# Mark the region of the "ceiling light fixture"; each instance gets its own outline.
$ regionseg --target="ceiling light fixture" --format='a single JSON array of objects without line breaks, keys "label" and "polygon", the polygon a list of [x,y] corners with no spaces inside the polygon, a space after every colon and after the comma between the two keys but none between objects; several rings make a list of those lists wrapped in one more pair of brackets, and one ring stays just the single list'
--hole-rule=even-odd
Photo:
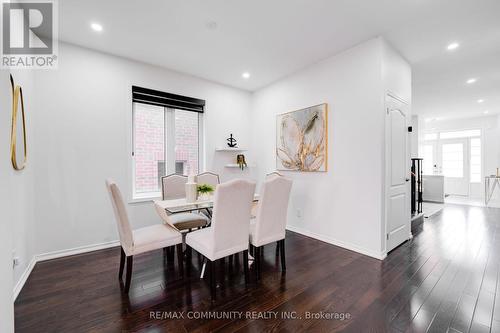
[{"label": "ceiling light fixture", "polygon": [[482,113],[487,114],[490,112],[487,110],[486,110]]},{"label": "ceiling light fixture", "polygon": [[213,21],[210,21],[206,23],[206,28],[209,30],[213,30],[217,29],[218,25],[217,22]]},{"label": "ceiling light fixture", "polygon": [[101,32],[103,29],[102,25],[98,23],[94,23],[96,22],[92,23],[91,22],[91,27],[94,31],[99,32]]},{"label": "ceiling light fixture", "polygon": [[455,42],[452,43],[451,43],[447,46],[447,50],[451,51],[454,50],[455,50],[460,46],[459,43]]},{"label": "ceiling light fixture", "polygon": [[475,78],[471,78],[467,80],[466,83],[468,84],[472,84],[476,82],[478,80]]},{"label": "ceiling light fixture", "polygon": [[244,72],[243,74],[242,72],[242,76],[245,80],[246,79],[250,78],[250,73],[248,72]]},{"label": "ceiling light fixture", "polygon": [[484,99],[478,99],[477,102],[478,103],[480,104],[484,102]]}]

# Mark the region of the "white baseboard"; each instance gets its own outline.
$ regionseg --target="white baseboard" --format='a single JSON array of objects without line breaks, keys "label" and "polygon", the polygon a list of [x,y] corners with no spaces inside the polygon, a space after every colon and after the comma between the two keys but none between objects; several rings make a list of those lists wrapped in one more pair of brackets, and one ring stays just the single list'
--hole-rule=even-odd
[{"label": "white baseboard", "polygon": [[303,235],[309,237],[331,244],[337,246],[353,251],[376,259],[381,260],[385,259],[388,254],[384,252],[376,253],[372,251],[352,244],[340,241],[332,238],[328,236],[318,234],[298,227],[292,226],[287,226],[286,229]]},{"label": "white baseboard", "polygon": [[36,263],[36,260],[34,256],[30,261],[28,265],[14,287],[13,292],[13,302],[16,300],[21,290],[26,282],[34,267]]},{"label": "white baseboard", "polygon": [[40,254],[35,256],[36,258],[36,262],[39,262],[68,256],[75,255],[83,253],[91,252],[108,248],[118,246],[120,245],[119,241],[112,241],[108,242],[83,246],[64,250],[56,251]]},{"label": "white baseboard", "polygon": [[110,241],[110,242],[88,245],[69,249],[50,252],[34,255],[29,264],[14,287],[13,292],[13,301],[15,301],[23,287],[36,264],[36,263],[48,260],[60,258],[84,253],[91,252],[108,248],[109,248],[121,245],[119,241]]}]

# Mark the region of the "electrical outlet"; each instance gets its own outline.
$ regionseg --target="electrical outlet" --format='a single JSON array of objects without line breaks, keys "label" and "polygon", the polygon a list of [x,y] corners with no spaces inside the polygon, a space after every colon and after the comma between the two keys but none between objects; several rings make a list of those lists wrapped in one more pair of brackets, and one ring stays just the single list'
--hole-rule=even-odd
[{"label": "electrical outlet", "polygon": [[20,263],[20,258],[18,257],[14,257],[13,260],[13,267],[15,267],[19,265]]},{"label": "electrical outlet", "polygon": [[302,217],[302,213],[301,209],[296,209],[296,215],[299,219],[300,218]]}]

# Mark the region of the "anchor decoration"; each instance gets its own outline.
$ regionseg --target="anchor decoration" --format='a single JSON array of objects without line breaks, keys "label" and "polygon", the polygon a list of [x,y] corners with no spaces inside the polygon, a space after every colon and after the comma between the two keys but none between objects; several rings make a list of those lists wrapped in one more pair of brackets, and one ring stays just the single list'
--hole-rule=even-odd
[{"label": "anchor decoration", "polygon": [[231,133],[229,138],[227,138],[228,143],[226,144],[231,148],[236,148],[237,146],[237,141],[234,137],[233,139],[233,133],[232,135]]}]

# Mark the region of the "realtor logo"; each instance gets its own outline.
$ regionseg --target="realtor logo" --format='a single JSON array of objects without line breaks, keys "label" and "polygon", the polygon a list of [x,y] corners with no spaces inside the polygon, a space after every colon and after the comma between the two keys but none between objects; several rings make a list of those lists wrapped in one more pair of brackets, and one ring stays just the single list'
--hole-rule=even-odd
[{"label": "realtor logo", "polygon": [[2,3],[2,51],[1,68],[57,68],[57,26],[56,3],[52,0],[37,1],[37,0],[28,1],[14,1]]}]

